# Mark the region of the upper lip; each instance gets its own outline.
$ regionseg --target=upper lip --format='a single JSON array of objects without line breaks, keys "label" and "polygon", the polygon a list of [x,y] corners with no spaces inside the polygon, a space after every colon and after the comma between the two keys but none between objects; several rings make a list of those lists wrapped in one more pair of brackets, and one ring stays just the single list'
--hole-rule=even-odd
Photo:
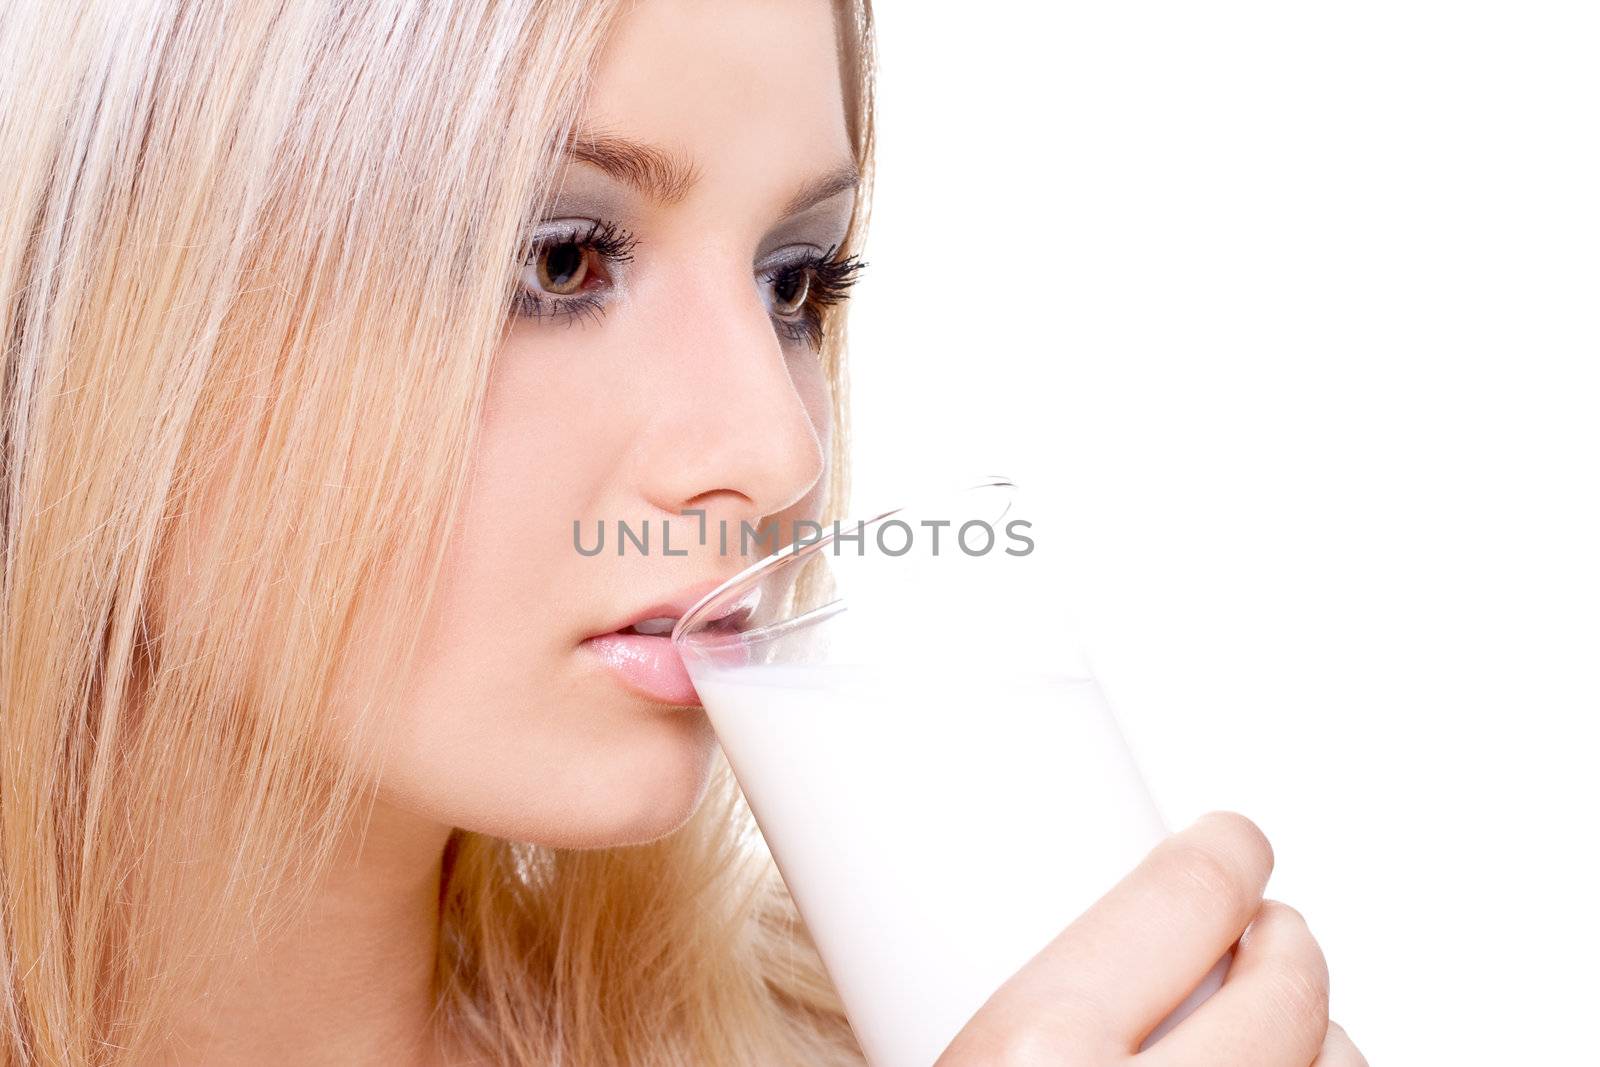
[{"label": "upper lip", "polygon": [[666,618],[680,619],[704,596],[724,583],[727,578],[717,578],[702,581],[685,588],[667,598],[654,602],[631,613],[611,627],[592,636],[620,631],[645,620]]}]

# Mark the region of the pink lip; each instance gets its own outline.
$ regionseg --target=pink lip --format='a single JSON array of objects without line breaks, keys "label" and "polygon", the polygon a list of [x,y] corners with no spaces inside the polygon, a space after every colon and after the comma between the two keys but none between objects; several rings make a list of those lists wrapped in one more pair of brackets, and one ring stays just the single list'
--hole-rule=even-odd
[{"label": "pink lip", "polygon": [[588,638],[582,646],[592,649],[612,673],[634,692],[651,700],[671,705],[697,707],[701,703],[682,661],[668,636],[629,634],[613,632]]},{"label": "pink lip", "polygon": [[677,706],[698,707],[701,703],[682,661],[668,634],[650,635],[619,632],[641,621],[657,618],[680,618],[705,595],[722,583],[722,578],[694,584],[668,599],[635,611],[617,623],[613,629],[588,637],[579,646],[590,649],[627,688],[650,700]]}]

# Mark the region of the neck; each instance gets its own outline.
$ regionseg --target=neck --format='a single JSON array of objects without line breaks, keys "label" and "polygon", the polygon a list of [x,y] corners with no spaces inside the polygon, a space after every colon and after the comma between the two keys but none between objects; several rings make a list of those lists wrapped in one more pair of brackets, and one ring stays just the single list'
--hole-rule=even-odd
[{"label": "neck", "polygon": [[258,944],[177,1020],[171,1063],[231,1067],[277,1064],[406,1067],[432,1067],[442,1061],[433,1020],[442,852],[451,829],[375,801],[368,822],[355,825],[299,921],[267,942]]}]

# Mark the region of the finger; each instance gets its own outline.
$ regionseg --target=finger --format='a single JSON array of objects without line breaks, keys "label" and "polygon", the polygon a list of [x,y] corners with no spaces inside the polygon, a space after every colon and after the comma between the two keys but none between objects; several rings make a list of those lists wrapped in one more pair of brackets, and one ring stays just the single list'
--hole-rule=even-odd
[{"label": "finger", "polygon": [[1330,1021],[1322,1049],[1311,1067],[1369,1067],[1368,1061],[1351,1040],[1342,1026]]},{"label": "finger", "polygon": [[1320,1054],[1328,1029],[1328,973],[1323,953],[1299,912],[1277,901],[1266,901],[1242,938],[1223,987],[1138,1059],[1151,1067],[1175,1067],[1197,1063],[1246,1063],[1259,1067],[1306,1067]]},{"label": "finger", "polygon": [[1119,1052],[1132,1053],[1141,1038],[1180,1002],[1234,942],[1256,912],[1273,862],[1271,846],[1256,825],[1234,813],[1212,813],[1157,845],[1142,863],[1042,950],[990,1000],[1009,1014],[1059,1019],[1062,1029],[1086,1040],[1108,1041]]}]

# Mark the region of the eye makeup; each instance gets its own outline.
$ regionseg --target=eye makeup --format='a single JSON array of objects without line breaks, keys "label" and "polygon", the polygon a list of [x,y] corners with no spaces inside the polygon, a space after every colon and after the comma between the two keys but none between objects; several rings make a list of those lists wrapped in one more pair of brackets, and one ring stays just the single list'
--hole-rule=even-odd
[{"label": "eye makeup", "polygon": [[836,244],[824,250],[802,248],[781,256],[758,271],[767,305],[777,331],[786,340],[819,347],[823,339],[823,317],[826,308],[843,302],[865,265],[857,256],[843,256]]},{"label": "eye makeup", "polygon": [[[632,264],[638,238],[613,219],[640,217],[642,206],[621,181],[582,161],[567,168],[547,219],[530,231],[524,241],[519,280],[510,311],[515,316],[531,320],[563,320],[568,324],[600,318],[619,294],[619,283]],[[843,302],[865,265],[856,255],[844,255],[841,248],[853,205],[853,187],[833,176],[816,198],[775,223],[756,246],[752,268],[753,279],[780,341],[816,348],[823,342],[826,309]]]},{"label": "eye makeup", "polygon": [[636,240],[630,232],[607,220],[580,219],[557,219],[540,225],[530,236],[511,310],[514,315],[532,319],[563,318],[570,322],[600,314],[623,265],[631,261]]}]

